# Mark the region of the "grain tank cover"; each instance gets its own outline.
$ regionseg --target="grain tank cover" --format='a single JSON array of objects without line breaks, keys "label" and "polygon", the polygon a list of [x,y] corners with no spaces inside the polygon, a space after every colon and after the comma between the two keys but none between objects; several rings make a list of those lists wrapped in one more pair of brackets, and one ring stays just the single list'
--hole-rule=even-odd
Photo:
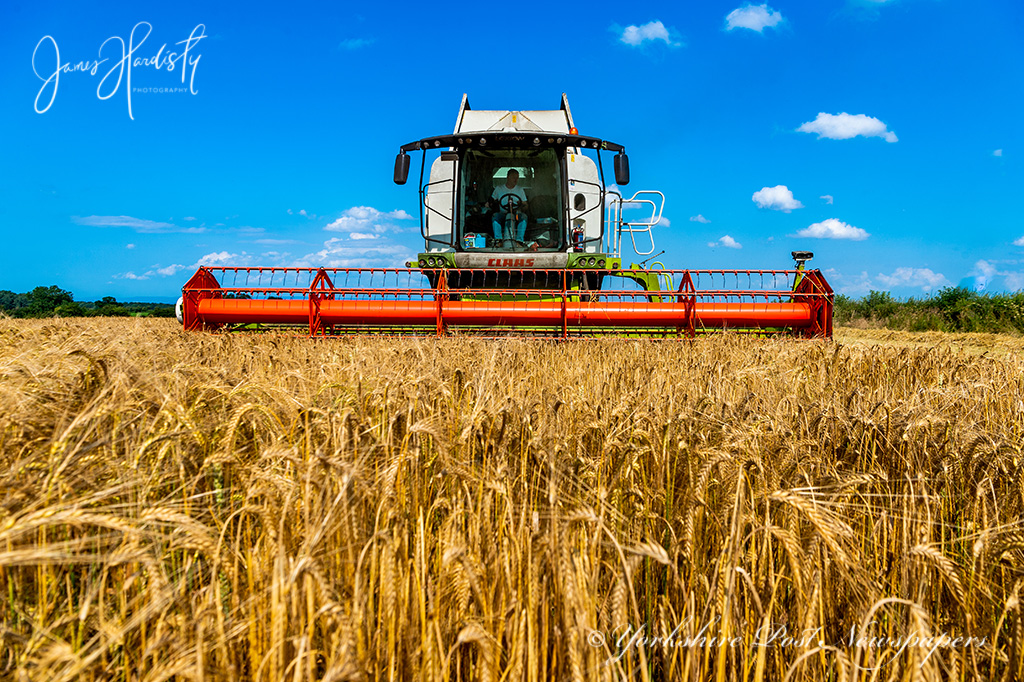
[{"label": "grain tank cover", "polygon": [[455,126],[454,135],[492,131],[513,131],[548,132],[567,135],[573,126],[573,122],[566,95],[563,92],[560,110],[529,110],[523,111],[501,110],[483,110],[475,111],[470,108],[467,94],[463,95],[458,117]]}]

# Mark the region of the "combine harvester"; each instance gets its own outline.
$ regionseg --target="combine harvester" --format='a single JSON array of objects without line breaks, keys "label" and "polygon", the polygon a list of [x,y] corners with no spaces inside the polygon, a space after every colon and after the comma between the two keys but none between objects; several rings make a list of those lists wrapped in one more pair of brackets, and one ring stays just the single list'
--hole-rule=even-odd
[{"label": "combine harvester", "polygon": [[[611,335],[677,337],[718,330],[828,338],[832,337],[833,292],[820,272],[803,268],[812,253],[794,252],[795,270],[666,270],[658,264],[622,266],[622,246],[650,262],[655,249],[652,228],[660,221],[665,195],[642,189],[627,198],[605,182],[601,153],[612,153],[615,183],[620,187],[629,184],[629,161],[622,145],[577,133],[565,94],[559,111],[473,111],[464,95],[453,134],[403,144],[394,164],[394,181],[401,186],[408,180],[412,152],[421,152],[419,214],[425,251],[403,268],[201,267],[184,286],[178,316],[188,330],[253,330],[298,328],[312,336],[372,333],[386,334],[583,337]],[[427,153],[436,156],[424,181]]]}]

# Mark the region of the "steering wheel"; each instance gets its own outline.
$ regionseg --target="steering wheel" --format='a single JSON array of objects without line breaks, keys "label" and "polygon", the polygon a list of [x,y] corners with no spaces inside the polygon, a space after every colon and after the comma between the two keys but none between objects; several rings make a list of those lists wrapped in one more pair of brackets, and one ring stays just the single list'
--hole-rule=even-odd
[{"label": "steering wheel", "polygon": [[523,203],[520,197],[514,193],[507,193],[500,196],[498,200],[499,206],[508,213],[518,212],[521,205]]}]

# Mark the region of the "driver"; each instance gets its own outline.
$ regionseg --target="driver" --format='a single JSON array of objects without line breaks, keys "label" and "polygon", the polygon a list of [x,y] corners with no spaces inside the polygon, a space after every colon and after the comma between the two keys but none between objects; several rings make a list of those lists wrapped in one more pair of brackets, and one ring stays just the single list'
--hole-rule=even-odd
[{"label": "driver", "polygon": [[492,227],[495,238],[499,240],[512,238],[511,229],[514,224],[514,238],[520,242],[524,241],[527,221],[526,211],[527,201],[525,190],[517,185],[520,174],[516,169],[510,169],[507,174],[505,183],[497,186],[492,194],[492,199],[498,203],[498,207],[492,217]]}]

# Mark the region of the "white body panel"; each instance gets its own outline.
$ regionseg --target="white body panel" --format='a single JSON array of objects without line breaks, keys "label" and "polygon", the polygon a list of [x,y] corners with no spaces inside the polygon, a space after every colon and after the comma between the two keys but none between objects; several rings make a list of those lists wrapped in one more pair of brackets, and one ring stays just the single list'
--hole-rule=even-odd
[{"label": "white body panel", "polygon": [[481,111],[465,110],[455,130],[455,134],[513,129],[519,131],[540,131],[564,134],[568,134],[570,126],[565,112],[560,110],[550,111]]},{"label": "white body panel", "polygon": [[464,93],[460,106],[459,113],[453,134],[488,131],[499,131],[510,129],[525,131],[541,131],[565,134],[574,126],[567,97],[563,92],[560,110],[534,110],[522,111],[500,110],[473,110],[469,108],[468,97]]},{"label": "white body panel", "polygon": [[[604,212],[601,206],[600,178],[596,164],[592,159],[581,154],[574,148],[569,148],[566,155],[566,163],[568,182],[567,202],[569,207],[570,225],[582,224],[587,240],[596,240],[587,244],[584,251],[590,253],[601,252],[601,220]],[[582,208],[577,207],[581,196],[582,198]]]}]

